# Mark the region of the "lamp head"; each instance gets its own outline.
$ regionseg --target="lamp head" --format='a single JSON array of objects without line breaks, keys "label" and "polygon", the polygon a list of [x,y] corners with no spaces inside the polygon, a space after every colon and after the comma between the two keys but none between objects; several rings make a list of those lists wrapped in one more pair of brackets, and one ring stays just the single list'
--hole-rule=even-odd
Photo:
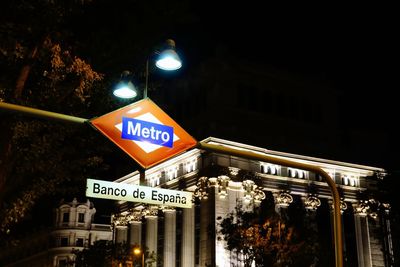
[{"label": "lamp head", "polygon": [[113,90],[113,94],[117,97],[127,99],[133,98],[137,96],[137,92],[135,87],[133,83],[129,80],[129,75],[132,74],[128,71],[124,71],[121,75],[121,79]]},{"label": "lamp head", "polygon": [[168,39],[166,42],[166,49],[161,52],[160,53],[157,58],[156,62],[156,66],[161,69],[169,71],[176,70],[182,67],[182,62],[178,54],[176,53],[175,48],[175,43],[172,39]]}]

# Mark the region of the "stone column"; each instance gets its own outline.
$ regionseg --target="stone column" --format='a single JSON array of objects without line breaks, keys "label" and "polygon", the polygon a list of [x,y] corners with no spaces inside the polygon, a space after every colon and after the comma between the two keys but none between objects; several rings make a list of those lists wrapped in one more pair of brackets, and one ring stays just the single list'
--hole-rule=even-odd
[{"label": "stone column", "polygon": [[385,258],[385,262],[386,262],[385,266],[394,266],[394,255],[392,237],[390,221],[389,216],[390,212],[390,208],[391,208],[389,203],[382,203],[381,206],[382,213],[381,213],[383,225],[384,239],[384,249],[386,257]]},{"label": "stone column", "polygon": [[[312,244],[318,244],[318,227],[316,217],[318,206],[319,208],[321,204],[321,200],[314,194],[309,194],[306,196],[302,196],[302,200],[304,204],[305,211],[304,218],[304,226],[308,234],[305,238],[306,242]],[[309,252],[314,255],[312,260],[314,261],[309,266],[318,266],[318,256],[316,256],[318,253],[318,246],[311,246]]]},{"label": "stone column", "polygon": [[129,242],[131,246],[139,246],[142,248],[141,242],[142,230],[142,211],[140,210],[134,210],[131,215],[130,228],[130,233]]},{"label": "stone column", "polygon": [[217,181],[214,192],[215,206],[214,216],[217,220],[214,220],[214,230],[215,228],[214,234],[217,238],[215,240],[215,266],[228,266],[229,256],[225,248],[227,243],[223,240],[223,236],[220,233],[220,229],[221,229],[219,225],[225,217],[229,212],[229,185],[230,177],[223,175],[217,177]]},{"label": "stone column", "polygon": [[116,243],[122,243],[127,242],[128,230],[128,226],[126,225],[116,225],[115,228],[116,233],[115,238]]},{"label": "stone column", "polygon": [[200,177],[202,178],[207,178],[208,192],[207,196],[201,198],[200,215],[200,249],[199,253],[200,259],[199,259],[201,267],[205,266],[209,266],[214,267],[215,265],[215,201],[215,189],[217,182],[217,178],[212,178]]},{"label": "stone column", "polygon": [[164,215],[164,245],[163,262],[163,266],[175,267],[176,265],[176,211],[174,208],[170,207],[166,207],[163,209]]},{"label": "stone column", "polygon": [[184,208],[183,211],[182,236],[181,251],[181,266],[190,267],[195,267],[195,207],[193,203],[192,209]]},{"label": "stone column", "polygon": [[359,203],[353,204],[354,212],[355,229],[356,237],[357,250],[358,260],[358,267],[372,267],[372,263],[370,243],[368,222],[367,213],[369,209],[368,203],[365,201],[360,201]]},{"label": "stone column", "polygon": [[127,214],[115,214],[117,215],[112,215],[112,224],[114,227],[114,239],[116,243],[122,243],[127,242],[128,234],[128,223],[129,221],[126,215]]},{"label": "stone column", "polygon": [[158,210],[157,206],[151,206],[145,210],[146,228],[146,246],[148,249],[150,258],[146,259],[146,267],[152,267],[157,265],[156,261],[157,253],[157,249],[158,227]]}]

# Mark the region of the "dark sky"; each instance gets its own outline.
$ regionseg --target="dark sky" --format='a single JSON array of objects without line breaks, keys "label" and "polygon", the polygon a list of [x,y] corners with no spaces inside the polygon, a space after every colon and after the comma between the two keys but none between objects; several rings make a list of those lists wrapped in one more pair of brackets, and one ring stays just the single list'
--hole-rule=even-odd
[{"label": "dark sky", "polygon": [[[392,67],[398,64],[394,61],[395,52],[394,21],[390,7],[358,5],[336,6],[332,5],[288,6],[278,7],[267,4],[257,6],[253,2],[245,3],[241,2],[236,4],[213,6],[203,6],[195,9],[199,18],[198,27],[189,35],[197,41],[194,45],[214,48],[219,45],[227,55],[277,68],[332,87],[344,94],[348,100],[338,110],[347,115],[347,122],[342,125],[346,127],[357,121],[355,131],[379,132],[367,142],[355,139],[350,142],[359,142],[362,146],[368,144],[370,148],[353,154],[359,158],[352,158],[340,155],[339,160],[343,159],[362,164],[398,168],[399,161],[395,155],[399,145],[396,127],[399,112],[397,111],[395,89],[399,83],[394,81],[395,73]],[[202,40],[198,39],[197,35],[201,36]]]},{"label": "dark sky", "polygon": [[[133,62],[126,54],[135,55],[148,54],[151,49],[151,45],[166,38],[174,38],[183,56],[187,74],[205,59],[216,54],[221,54],[253,63],[262,64],[302,76],[306,79],[324,83],[344,93],[348,101],[339,110],[346,114],[349,122],[356,121],[361,125],[359,131],[380,131],[386,140],[370,139],[371,154],[383,154],[369,158],[365,154],[350,161],[361,163],[365,159],[368,164],[395,166],[398,162],[393,155],[398,146],[396,125],[397,121],[396,94],[397,83],[393,83],[395,73],[393,67],[398,63],[394,60],[395,52],[395,42],[394,19],[391,6],[347,4],[343,5],[318,5],[312,4],[290,5],[286,3],[280,6],[267,3],[211,1],[176,1],[165,3],[158,1],[143,3],[132,1],[119,1],[120,5],[103,1],[97,1],[86,23],[87,30],[98,28],[91,36],[86,29],[84,38],[93,38],[93,46],[101,47],[107,37],[122,45],[109,48],[109,53],[114,55],[114,67],[118,65],[122,69]],[[99,70],[108,71],[111,63],[101,59],[101,55],[93,55],[92,60],[98,63]],[[128,51],[139,44],[143,49]],[[168,20],[169,15],[175,19]]]}]

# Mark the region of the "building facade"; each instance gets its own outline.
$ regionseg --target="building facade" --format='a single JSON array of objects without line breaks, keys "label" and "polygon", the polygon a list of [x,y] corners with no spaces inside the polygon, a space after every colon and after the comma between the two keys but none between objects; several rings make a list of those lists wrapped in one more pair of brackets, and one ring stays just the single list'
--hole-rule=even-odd
[{"label": "building facade", "polygon": [[0,259],[8,266],[12,267],[23,266],[39,267],[48,266],[57,267],[74,266],[75,255],[72,250],[81,250],[99,240],[112,240],[112,232],[109,224],[98,224],[94,223],[94,217],[96,210],[92,202],[88,200],[82,203],[78,202],[75,197],[72,202],[66,202],[62,201],[59,206],[55,209],[55,221],[54,228],[49,230],[32,235],[21,241],[19,246],[5,249],[0,252]]},{"label": "building facade", "polygon": [[[307,216],[319,231],[318,235],[325,235],[332,241],[332,199],[330,188],[318,174],[303,170],[218,153],[192,149],[145,171],[144,176],[137,171],[115,181],[116,182],[178,190],[191,191],[195,196],[192,207],[183,209],[165,206],[154,206],[128,202],[119,202],[119,213],[113,214],[112,221],[115,242],[127,242],[133,246],[140,246],[153,256],[151,261],[146,258],[147,266],[189,267],[224,266],[245,266],[239,253],[233,253],[227,249],[226,242],[220,232],[220,220],[235,210],[239,202],[247,209],[257,209],[263,201],[272,201],[277,211],[288,210],[293,207]],[[382,202],[377,195],[377,182],[386,175],[385,169],[274,151],[216,138],[207,138],[204,142],[286,159],[319,167],[329,174],[336,183],[341,196],[341,211],[343,224],[344,266],[393,266],[393,255],[389,216],[391,204]],[[321,265],[334,266],[333,241],[329,242],[320,251],[316,264]]]}]

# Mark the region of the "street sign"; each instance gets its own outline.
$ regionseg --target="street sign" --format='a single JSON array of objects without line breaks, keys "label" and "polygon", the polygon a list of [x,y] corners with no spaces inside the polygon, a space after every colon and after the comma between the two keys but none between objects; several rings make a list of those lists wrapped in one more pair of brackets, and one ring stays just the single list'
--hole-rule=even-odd
[{"label": "street sign", "polygon": [[137,102],[97,118],[90,120],[90,123],[129,155],[143,167],[148,168],[195,146],[197,141],[191,136],[153,102],[148,98]]},{"label": "street sign", "polygon": [[110,182],[102,180],[87,179],[87,183],[86,196],[89,197],[135,202],[171,206],[185,208],[192,208],[192,201],[193,193],[185,191],[171,190],[152,187],[142,186],[120,183]]}]

